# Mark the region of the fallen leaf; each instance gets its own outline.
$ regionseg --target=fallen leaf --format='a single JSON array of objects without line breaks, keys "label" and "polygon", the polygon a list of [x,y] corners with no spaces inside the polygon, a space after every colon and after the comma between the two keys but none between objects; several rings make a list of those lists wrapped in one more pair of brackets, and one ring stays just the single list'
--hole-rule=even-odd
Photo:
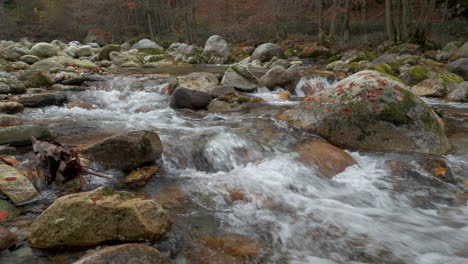
[{"label": "fallen leaf", "polygon": [[4,221],[4,220],[8,219],[9,215],[8,211],[2,210],[0,210],[0,222]]},{"label": "fallen leaf", "polygon": [[15,160],[17,159],[5,157],[0,157],[0,161],[1,160],[7,164],[7,165],[15,167],[19,164],[19,161]]},{"label": "fallen leaf", "polygon": [[17,180],[17,178],[15,177],[7,177],[5,178],[4,179],[4,180],[9,182]]},{"label": "fallen leaf", "polygon": [[102,200],[103,198],[103,196],[94,196],[96,197],[92,197],[91,200],[95,202],[99,200]]},{"label": "fallen leaf", "polygon": [[441,167],[437,167],[439,168],[435,168],[434,171],[436,176],[441,178],[445,177],[447,172],[447,168]]},{"label": "fallen leaf", "polygon": [[348,116],[351,116],[352,114],[352,113],[351,109],[347,108],[346,107],[343,111],[344,114]]}]

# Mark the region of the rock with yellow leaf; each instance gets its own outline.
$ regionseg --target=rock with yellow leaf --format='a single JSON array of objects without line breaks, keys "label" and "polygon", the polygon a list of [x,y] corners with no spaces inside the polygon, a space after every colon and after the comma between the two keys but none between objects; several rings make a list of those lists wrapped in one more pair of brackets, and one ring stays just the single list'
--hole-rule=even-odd
[{"label": "rock with yellow leaf", "polygon": [[159,167],[152,165],[154,166],[147,166],[140,169],[134,171],[124,178],[121,183],[124,185],[128,185],[141,186],[146,184],[151,178],[154,174],[156,174],[159,169]]}]

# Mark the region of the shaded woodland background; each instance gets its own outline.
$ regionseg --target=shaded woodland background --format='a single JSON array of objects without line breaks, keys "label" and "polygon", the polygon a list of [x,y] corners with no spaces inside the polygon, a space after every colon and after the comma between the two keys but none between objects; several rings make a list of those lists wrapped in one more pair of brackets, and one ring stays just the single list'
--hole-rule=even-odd
[{"label": "shaded woodland background", "polygon": [[261,1],[255,0],[0,0],[0,39],[8,39],[17,40],[23,37],[38,41],[64,40],[83,40],[90,31],[104,36],[112,42],[121,42],[144,37],[149,37],[161,43],[181,42],[201,44],[211,35],[218,34],[231,42],[252,44],[269,41],[318,42],[323,46],[344,48],[365,46],[374,47],[385,41],[396,43],[407,42],[418,42],[423,45],[426,41],[442,45],[453,40],[468,40],[468,0],[265,0]]}]

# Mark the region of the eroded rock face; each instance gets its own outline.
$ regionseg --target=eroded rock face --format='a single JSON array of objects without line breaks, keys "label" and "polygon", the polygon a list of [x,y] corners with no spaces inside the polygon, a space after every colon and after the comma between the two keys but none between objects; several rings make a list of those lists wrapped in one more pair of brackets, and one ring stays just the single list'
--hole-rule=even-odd
[{"label": "eroded rock face", "polygon": [[31,200],[39,194],[27,177],[22,174],[16,169],[10,166],[1,163],[0,168],[0,191],[9,197],[11,201],[15,204],[22,204]]},{"label": "eroded rock face", "polygon": [[312,165],[316,167],[319,173],[326,177],[331,178],[344,171],[348,167],[358,164],[353,157],[349,154],[342,150],[332,145],[325,142],[319,141],[314,141],[302,144],[295,149],[300,154],[300,159],[304,162]]},{"label": "eroded rock face", "polygon": [[117,192],[107,187],[101,187],[92,191],[64,196],[58,199],[46,210],[41,214],[31,226],[31,232],[29,238],[30,245],[37,248],[80,247],[95,246],[108,241],[137,241],[152,240],[164,234],[171,227],[171,220],[167,213],[157,202],[150,200],[143,200],[125,192]]},{"label": "eroded rock face", "polygon": [[219,64],[226,63],[229,59],[231,55],[230,53],[228,44],[222,37],[218,35],[214,35],[209,38],[206,43],[205,46],[203,53],[201,55],[204,61],[210,64]]},{"label": "eroded rock face", "polygon": [[163,255],[156,249],[145,245],[137,244],[123,244],[125,245],[111,246],[86,255],[79,260],[72,264],[131,264],[135,263],[142,264],[168,264],[173,263],[172,261]]},{"label": "eroded rock face", "polygon": [[92,160],[100,163],[105,167],[119,169],[126,171],[131,171],[149,163],[152,163],[161,157],[163,148],[159,137],[154,131],[133,131],[110,137],[98,142],[82,150],[82,154]]},{"label": "eroded rock face", "polygon": [[290,110],[286,111],[282,117],[294,126],[320,135],[335,145],[346,148],[365,150],[398,151],[407,151],[436,154],[445,154],[451,147],[445,134],[442,121],[433,110],[420,99],[412,93],[402,84],[374,71],[363,71],[346,78],[332,87],[316,94],[313,100],[305,102]]}]

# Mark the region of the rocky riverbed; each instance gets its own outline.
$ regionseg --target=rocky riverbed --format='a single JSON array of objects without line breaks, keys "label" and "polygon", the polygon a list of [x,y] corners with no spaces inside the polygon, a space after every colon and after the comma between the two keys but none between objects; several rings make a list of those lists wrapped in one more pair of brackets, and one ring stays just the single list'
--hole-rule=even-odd
[{"label": "rocky riverbed", "polygon": [[[295,56],[282,47],[268,43],[246,50],[245,58],[232,56],[230,45],[219,36],[212,36],[203,49],[178,42],[164,48],[149,39],[121,45],[71,42],[31,43],[25,39],[20,42],[0,42],[0,163],[0,263],[131,263],[135,258],[145,263],[465,263],[468,255],[468,164],[467,43],[452,43],[440,50],[427,51],[410,43],[379,52],[359,51],[336,52],[319,47],[309,51],[307,60]],[[88,176],[63,184],[59,181],[49,185],[34,175],[31,135],[43,141],[53,140],[74,148],[87,170],[106,177]]]}]

